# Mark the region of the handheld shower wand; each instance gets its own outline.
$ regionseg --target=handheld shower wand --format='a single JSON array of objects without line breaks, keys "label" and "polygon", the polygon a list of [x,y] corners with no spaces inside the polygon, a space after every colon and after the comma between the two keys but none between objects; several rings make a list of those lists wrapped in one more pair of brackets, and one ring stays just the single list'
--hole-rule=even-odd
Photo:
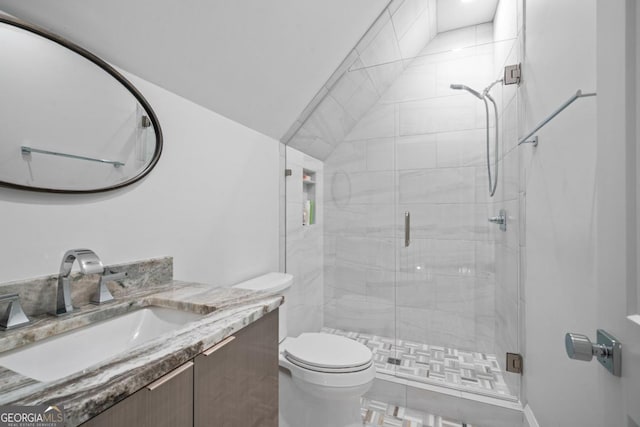
[{"label": "handheld shower wand", "polygon": [[450,88],[456,90],[465,90],[467,91],[478,98],[478,99],[483,100],[484,95],[482,95],[478,92],[471,88],[465,85],[459,84],[452,84],[451,83]]},{"label": "handheld shower wand", "polygon": [[[486,115],[486,150],[487,166],[489,186],[489,191],[490,197],[493,197],[497,189],[498,169],[498,140],[499,136],[498,125],[498,116],[497,105],[494,99],[488,93],[495,84],[503,82],[503,79],[498,79],[485,88],[481,94],[475,90],[465,85],[459,84],[451,84],[449,88],[456,90],[464,90],[468,92],[484,102]],[[490,124],[489,115],[489,108],[487,100],[488,100],[493,104],[495,119],[495,133],[494,156],[495,172],[492,177],[492,174],[490,156],[490,133],[489,128]]]}]

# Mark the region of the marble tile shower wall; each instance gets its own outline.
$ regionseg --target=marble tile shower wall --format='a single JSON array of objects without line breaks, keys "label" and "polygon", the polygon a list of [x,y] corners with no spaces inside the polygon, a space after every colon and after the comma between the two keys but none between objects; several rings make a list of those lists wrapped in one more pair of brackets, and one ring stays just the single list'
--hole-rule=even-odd
[{"label": "marble tile shower wall", "polygon": [[[292,171],[291,176],[286,177],[286,271],[294,276],[294,282],[287,296],[289,336],[298,336],[301,332],[319,331],[323,325],[323,231],[324,217],[322,208],[324,204],[323,197],[324,178],[322,162],[291,147],[286,147],[286,167]],[[315,171],[316,185],[316,224],[303,226],[303,201],[304,197],[303,186],[303,169]]]},{"label": "marble tile shower wall", "polygon": [[[493,208],[486,190],[484,105],[469,94],[450,90],[450,83],[461,83],[480,88],[497,78],[494,65],[493,25],[485,24],[439,34],[420,51],[417,58],[408,63],[392,84],[325,160],[325,326],[432,344],[495,353],[495,301],[494,236],[486,223]],[[403,247],[403,214],[406,210],[411,212],[412,232],[410,248]]]},{"label": "marble tile shower wall", "polygon": [[385,9],[321,89],[280,141],[323,161],[345,137],[363,116],[388,88],[405,68],[409,60],[415,56],[436,33],[436,0],[394,0]]}]

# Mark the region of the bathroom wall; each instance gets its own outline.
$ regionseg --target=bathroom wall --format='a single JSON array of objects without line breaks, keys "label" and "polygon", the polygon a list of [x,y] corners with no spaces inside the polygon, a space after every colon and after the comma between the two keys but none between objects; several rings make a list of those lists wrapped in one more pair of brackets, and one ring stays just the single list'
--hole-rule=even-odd
[{"label": "bathroom wall", "polygon": [[[487,220],[490,212],[485,161],[485,105],[466,92],[452,91],[450,83],[463,83],[481,89],[500,75],[494,74],[493,28],[490,23],[439,34],[406,67],[396,80],[325,161],[326,188],[325,257],[325,326],[360,331],[432,344],[494,353],[494,245]],[[410,248],[403,245],[403,213],[411,211],[412,234]]]},{"label": "bathroom wall", "polygon": [[[587,392],[598,389],[598,378],[605,374],[598,363],[580,363],[567,358],[564,347],[564,333],[573,331],[593,335],[597,327],[597,287],[595,281],[595,236],[596,98],[584,98],[575,102],[538,133],[539,147],[520,146],[521,181],[524,185],[526,230],[523,251],[525,261],[523,271],[526,312],[524,399],[529,404],[541,426],[600,425],[598,393]],[[521,92],[524,110],[522,127],[518,133],[522,136],[579,89],[589,92],[596,91],[596,0],[526,0],[526,47]]]},{"label": "bathroom wall", "polygon": [[[303,163],[314,164],[320,169],[322,164],[315,159],[324,160],[388,88],[411,60],[436,33],[436,0],[395,0],[390,3],[328,80],[281,140],[289,145],[287,162],[292,162],[293,176],[286,179],[288,184],[292,181]],[[307,312],[309,316],[296,327],[301,331],[318,329],[324,310],[317,314],[317,296],[325,296],[325,300],[332,300],[332,289],[322,285],[333,277],[335,269],[322,268],[322,259],[329,259],[329,264],[333,264],[335,249],[335,239],[327,238],[324,229],[326,222],[321,217],[328,211],[325,203],[318,204],[319,226],[301,227],[298,215],[299,182],[287,187],[287,272],[297,271],[301,277],[300,287],[292,298],[300,302],[300,314]],[[364,302],[359,299],[362,293],[348,296],[346,305],[341,305],[334,310],[349,319],[349,323],[365,322],[380,325],[389,337],[393,335],[394,321],[393,306],[385,299],[393,288],[380,288],[382,297],[376,304],[371,297],[365,304],[374,308],[375,318],[363,316],[354,308],[363,306]],[[368,251],[381,251],[385,256],[373,255],[382,262],[392,262],[391,272],[395,267],[393,244],[389,253],[388,241],[375,242],[375,246]],[[365,280],[370,280],[383,287],[390,271],[388,267],[376,268],[376,274],[385,270],[386,279],[371,276],[367,279],[363,276],[351,277],[353,284],[348,286],[358,286]],[[351,252],[347,241],[337,249],[351,258],[365,255]],[[317,190],[326,188],[327,180],[320,178]],[[314,270],[319,266],[324,280],[317,281],[319,273]],[[381,151],[378,156],[384,163],[386,152]],[[342,273],[349,274],[339,267]],[[291,189],[295,192],[289,197]],[[381,67],[377,64],[387,64]]]},{"label": "bathroom wall", "polygon": [[[520,245],[524,243],[521,216],[521,207],[524,203],[524,188],[520,184],[520,153],[517,149],[519,114],[522,109],[522,97],[517,85],[497,85],[491,92],[499,106],[499,125],[500,139],[498,169],[498,185],[496,193],[492,199],[490,216],[496,216],[502,208],[507,211],[507,229],[505,233],[495,226],[491,228],[492,239],[495,243],[495,349],[498,361],[503,371],[505,380],[514,396],[520,392],[520,374],[505,372],[506,352],[522,353],[524,326],[523,317],[524,295],[520,287]],[[494,75],[501,75],[506,65],[522,63],[523,19],[524,4],[522,0],[501,0],[498,6],[494,20],[494,40],[499,41],[494,44]]]},{"label": "bathroom wall", "polygon": [[279,143],[275,140],[232,121],[132,75],[126,74],[156,110],[164,135],[164,151],[156,168],[141,182],[121,190],[95,195],[59,195],[0,189],[1,233],[4,243],[0,249],[0,257],[3,261],[0,276],[1,282],[57,273],[64,252],[70,248],[87,247],[95,250],[106,265],[168,255],[174,256],[175,278],[221,285],[229,285],[278,268]]},{"label": "bathroom wall", "polygon": [[[324,187],[324,166],[322,162],[291,147],[286,147],[286,168],[291,170],[291,175],[285,178],[286,192],[286,272],[294,275],[294,282],[287,296],[288,316],[288,336],[297,336],[301,333],[319,331],[323,324],[323,267]],[[303,207],[306,199],[315,200],[316,206],[314,223],[303,225]],[[303,176],[309,171],[313,172],[309,181],[303,181]]]}]

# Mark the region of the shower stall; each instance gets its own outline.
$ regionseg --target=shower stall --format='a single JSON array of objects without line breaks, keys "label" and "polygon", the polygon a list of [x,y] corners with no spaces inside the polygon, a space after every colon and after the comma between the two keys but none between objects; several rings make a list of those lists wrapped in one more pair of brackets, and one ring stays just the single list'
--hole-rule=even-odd
[{"label": "shower stall", "polygon": [[[521,329],[519,277],[520,193],[517,143],[518,125],[518,86],[500,83],[505,65],[521,63],[521,40],[515,3],[497,11],[495,21],[435,34],[435,1],[411,2],[424,5],[413,25],[423,25],[426,29],[407,28],[403,34],[397,15],[407,0],[397,10],[386,9],[322,89],[286,137],[283,151],[286,173],[283,205],[286,209],[285,260],[283,267],[295,277],[289,312],[297,332],[319,330],[344,335],[366,344],[373,351],[379,379],[412,387],[438,387],[511,401],[519,400],[520,374],[506,371],[518,369]],[[458,84],[488,89],[474,98]],[[506,231],[492,221],[502,209],[505,213]],[[407,34],[420,34],[421,39],[407,43]],[[485,96],[495,101],[495,110],[486,106]]]}]

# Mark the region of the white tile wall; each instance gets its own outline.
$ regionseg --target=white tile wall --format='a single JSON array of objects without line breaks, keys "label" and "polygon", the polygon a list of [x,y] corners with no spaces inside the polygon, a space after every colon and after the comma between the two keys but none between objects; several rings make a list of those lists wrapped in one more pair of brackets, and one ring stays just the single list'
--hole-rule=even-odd
[{"label": "white tile wall", "polygon": [[[352,138],[362,139],[395,135],[378,131],[377,125],[384,127],[386,123],[379,123],[380,115],[374,112],[361,121],[367,112],[403,71],[408,62],[403,59],[414,57],[427,42],[435,36],[435,24],[434,20],[436,3],[432,0],[406,0],[393,3],[378,18],[314,98],[291,128],[283,137],[283,142],[321,160],[325,160],[347,133],[351,131],[358,120],[362,126],[359,132],[352,133]],[[370,137],[372,131],[377,133]]]},{"label": "white tile wall", "polygon": [[[324,280],[324,252],[323,238],[324,213],[322,207],[324,203],[324,178],[323,163],[291,147],[286,147],[286,167],[292,170],[292,175],[285,178],[287,202],[286,223],[287,236],[286,243],[286,271],[294,276],[294,282],[287,298],[287,307],[289,318],[289,336],[296,336],[303,332],[319,330],[323,326]],[[302,178],[303,168],[315,171],[316,175],[316,221],[314,225],[302,226],[303,203],[303,183]]]},{"label": "white tile wall", "polygon": [[[427,11],[428,5],[426,2],[419,0],[405,0],[396,11],[393,12],[392,19],[395,31],[400,40],[411,28],[420,17],[423,14]],[[427,41],[423,41],[423,45],[419,48],[423,48]]]},{"label": "white tile wall", "polygon": [[400,121],[399,134],[403,136],[420,134],[446,132],[472,129],[476,128],[476,120],[477,104],[468,94],[453,96],[448,96],[440,98],[430,98],[417,101],[399,103]]},{"label": "white tile wall", "polygon": [[402,74],[397,78],[386,92],[381,96],[381,102],[388,103],[393,103],[428,98],[436,95],[436,77],[437,69],[434,63],[421,63],[417,60],[410,63]]},{"label": "white tile wall", "polygon": [[[454,80],[481,88],[493,79],[493,51],[485,49],[479,52],[473,47],[481,37],[484,43],[492,34],[492,26],[483,25],[439,35],[407,65],[404,71],[325,161],[327,195],[325,236],[333,242],[325,248],[325,324],[330,327],[367,332],[429,343],[487,352],[495,351],[495,247],[486,219],[490,211],[486,187],[484,105],[468,94],[453,91],[448,87]],[[391,18],[397,30],[409,25],[400,14],[419,7],[418,3],[406,0]],[[412,213],[412,241],[409,249],[403,246],[403,214],[406,210]],[[449,51],[461,43],[472,48],[462,53]],[[373,303],[376,309],[356,305]],[[381,322],[380,316],[394,326]],[[382,25],[378,38],[386,30]]]},{"label": "white tile wall", "polygon": [[426,134],[420,135],[401,137],[395,138],[396,153],[397,159],[396,164],[397,170],[405,170],[435,168],[437,165],[437,134]]},{"label": "white tile wall", "polygon": [[436,53],[448,52],[457,49],[473,46],[476,44],[476,26],[472,26],[456,30],[440,33],[422,50],[421,55],[428,55]]},{"label": "white tile wall", "polygon": [[407,171],[402,171],[398,173],[399,189],[399,199],[400,203],[423,203],[427,201],[431,203],[473,203],[475,200],[475,194],[474,190],[475,182],[475,168],[438,168],[436,169],[423,169]]},{"label": "white tile wall", "polygon": [[348,140],[355,140],[370,139],[384,137],[395,137],[395,119],[394,117],[395,105],[385,105],[375,104],[368,112],[365,116],[361,118],[350,133],[346,138]]},{"label": "white tile wall", "polygon": [[450,132],[444,132],[437,135],[437,166],[442,168],[451,167],[481,166],[486,164],[486,133],[485,129],[475,129],[466,131]]},{"label": "white tile wall", "polygon": [[365,147],[366,153],[366,165],[367,171],[393,171],[395,163],[394,144],[394,138],[381,138],[379,139],[374,139],[366,141]]},{"label": "white tile wall", "polygon": [[430,26],[431,24],[429,20],[430,14],[430,10],[424,10],[423,12],[417,15],[417,19],[414,20],[407,32],[400,36],[398,42],[401,55],[404,59],[408,59],[413,58],[432,37],[432,30]]}]

